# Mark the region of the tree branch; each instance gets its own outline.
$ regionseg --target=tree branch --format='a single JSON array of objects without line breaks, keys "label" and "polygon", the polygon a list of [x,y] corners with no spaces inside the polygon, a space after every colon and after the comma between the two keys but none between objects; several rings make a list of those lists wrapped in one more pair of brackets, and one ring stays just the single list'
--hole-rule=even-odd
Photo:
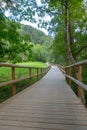
[{"label": "tree branch", "polygon": [[76,56],[78,56],[80,52],[84,50],[86,47],[87,49],[87,45],[79,49],[77,53],[76,52]]}]

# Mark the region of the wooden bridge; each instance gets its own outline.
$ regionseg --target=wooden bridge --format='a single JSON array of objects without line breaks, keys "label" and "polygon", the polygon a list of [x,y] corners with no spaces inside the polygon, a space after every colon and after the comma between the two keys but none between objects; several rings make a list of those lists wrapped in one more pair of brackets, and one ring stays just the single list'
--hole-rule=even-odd
[{"label": "wooden bridge", "polygon": [[46,76],[39,81],[29,87],[16,95],[12,97],[6,101],[0,104],[0,130],[87,130],[87,110],[83,104],[82,104],[80,99],[76,96],[68,84],[66,83],[65,78],[65,77],[58,67],[54,66],[52,66],[50,70],[46,75]]}]

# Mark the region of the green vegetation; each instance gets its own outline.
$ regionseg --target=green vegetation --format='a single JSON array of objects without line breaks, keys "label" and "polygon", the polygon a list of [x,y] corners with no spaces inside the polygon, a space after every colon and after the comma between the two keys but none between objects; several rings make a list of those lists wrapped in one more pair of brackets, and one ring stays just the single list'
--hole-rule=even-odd
[{"label": "green vegetation", "polygon": [[[45,61],[51,58],[50,62],[65,64],[65,65],[70,64],[86,59],[87,55],[87,53],[84,53],[84,51],[87,52],[87,23],[87,1],[85,0],[80,0],[77,2],[74,0],[54,0],[41,0],[41,5],[39,6],[36,0],[30,0],[32,1],[25,0],[19,1],[11,1],[1,0],[0,7],[0,32],[1,36],[0,40],[1,44],[0,43],[1,53],[1,62],[4,56],[4,61],[9,60],[13,62],[19,62],[32,60]],[[54,39],[53,43],[51,47],[48,45],[50,43],[48,39],[50,38],[46,36],[41,32],[38,32],[35,28],[32,32],[32,27],[21,25],[18,23],[23,20],[28,20],[32,22],[39,22],[38,26],[41,27],[46,27],[48,30],[54,34]],[[10,21],[4,16],[4,12],[8,10],[11,13],[9,17]],[[43,18],[48,15],[51,17],[51,22],[47,21]],[[39,49],[44,51],[40,51],[40,56],[38,53],[36,57],[35,56]],[[46,48],[50,48],[51,49],[50,54],[49,56],[48,51]],[[5,6],[3,6],[3,1],[5,4]],[[39,44],[39,46],[38,47],[35,45]],[[38,16],[36,20],[35,16]],[[14,21],[18,21],[18,22],[14,22]],[[16,50],[14,53],[14,49]],[[15,4],[15,9],[14,7]]]},{"label": "green vegetation", "polygon": [[[55,33],[55,37],[53,43],[51,47],[53,59],[54,59],[54,63],[58,63],[67,65],[83,60],[87,58],[87,52],[86,54],[87,46],[87,12],[87,1],[81,0],[77,1],[77,2],[74,0],[59,0],[55,1],[51,0],[46,0],[48,4],[48,12],[52,17],[52,13],[54,13],[54,16],[51,22],[52,26],[53,28],[54,26]],[[85,50],[85,54],[84,52]]]},{"label": "green vegetation", "polygon": [[22,25],[18,22],[12,21],[5,17],[2,10],[0,10],[0,62],[6,62],[15,63],[19,62],[34,61],[40,61],[44,62],[48,61],[49,57],[49,55],[48,51],[49,47],[52,43],[52,39],[53,40],[50,36],[45,35],[43,32],[36,29],[30,26],[24,25]]}]

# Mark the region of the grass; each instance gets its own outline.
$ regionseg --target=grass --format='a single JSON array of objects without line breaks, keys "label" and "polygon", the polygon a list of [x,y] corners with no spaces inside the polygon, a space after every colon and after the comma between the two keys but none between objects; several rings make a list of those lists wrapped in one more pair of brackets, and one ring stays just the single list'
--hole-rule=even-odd
[{"label": "grass", "polygon": [[31,62],[27,62],[17,63],[19,65],[23,65],[35,67],[40,67],[41,68],[46,67],[46,64],[41,62],[35,62],[29,61]]},{"label": "grass", "polygon": [[[11,74],[11,68],[9,67],[0,67],[0,83],[3,82],[8,81],[12,79]],[[11,85],[10,85],[0,88],[0,102],[2,102],[10,97],[11,97]],[[22,77],[29,76],[29,69],[25,68],[16,68],[15,70],[15,74],[16,78],[21,78]],[[41,62],[24,62],[22,63],[17,63],[18,65],[22,65],[36,67],[42,68],[46,67],[46,64]],[[16,87],[17,93],[22,90],[28,86],[29,86],[30,82],[29,84],[29,79],[25,80],[24,80],[20,82],[16,83]],[[37,81],[37,78],[33,78],[32,80],[32,84],[33,83]],[[34,69],[32,69],[32,74],[35,74],[36,72],[36,70]]]}]

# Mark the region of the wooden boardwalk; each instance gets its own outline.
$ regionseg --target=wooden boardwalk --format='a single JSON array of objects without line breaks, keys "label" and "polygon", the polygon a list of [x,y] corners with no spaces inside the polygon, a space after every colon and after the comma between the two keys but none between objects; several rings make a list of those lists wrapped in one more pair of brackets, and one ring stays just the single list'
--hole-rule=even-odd
[{"label": "wooden boardwalk", "polygon": [[9,99],[0,105],[0,130],[87,130],[87,111],[86,109],[77,97],[73,92],[70,87],[66,83],[63,75],[57,67],[52,67],[51,69],[45,77],[30,87],[24,90],[15,96]]}]

